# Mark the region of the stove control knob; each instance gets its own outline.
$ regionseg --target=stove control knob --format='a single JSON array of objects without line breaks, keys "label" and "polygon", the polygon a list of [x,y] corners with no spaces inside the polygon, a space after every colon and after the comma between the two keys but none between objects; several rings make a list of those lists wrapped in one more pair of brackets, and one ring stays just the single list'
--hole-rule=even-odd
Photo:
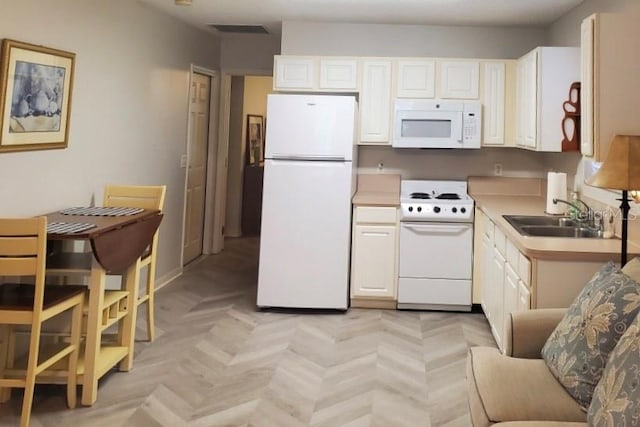
[{"label": "stove control knob", "polygon": [[411,206],[409,206],[408,209],[409,212],[413,212],[413,207]]},{"label": "stove control knob", "polygon": [[433,209],[433,210],[435,213],[439,213],[441,211],[440,207],[436,206]]},{"label": "stove control knob", "polygon": [[466,208],[463,207],[460,209],[461,213],[466,213]]},{"label": "stove control knob", "polygon": [[422,207],[417,207],[417,211],[420,212],[422,211]]},{"label": "stove control knob", "polygon": [[453,213],[457,213],[457,208],[455,207],[453,207],[452,210]]}]

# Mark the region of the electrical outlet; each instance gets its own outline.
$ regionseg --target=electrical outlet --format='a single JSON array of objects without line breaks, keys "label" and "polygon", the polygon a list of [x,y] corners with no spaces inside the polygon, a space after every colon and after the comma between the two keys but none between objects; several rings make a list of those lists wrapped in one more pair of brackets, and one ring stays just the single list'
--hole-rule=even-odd
[{"label": "electrical outlet", "polygon": [[494,163],[494,175],[497,176],[502,176],[503,171],[503,167],[501,163]]},{"label": "electrical outlet", "polygon": [[379,162],[377,166],[377,168],[378,172],[382,172],[384,167],[384,166],[383,162]]}]

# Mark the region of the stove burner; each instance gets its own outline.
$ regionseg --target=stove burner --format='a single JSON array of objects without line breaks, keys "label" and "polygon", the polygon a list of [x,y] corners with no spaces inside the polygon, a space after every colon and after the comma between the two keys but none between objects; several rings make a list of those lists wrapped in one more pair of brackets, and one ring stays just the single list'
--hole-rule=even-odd
[{"label": "stove burner", "polygon": [[431,195],[429,193],[419,192],[415,192],[410,194],[410,198],[413,199],[431,199]]},{"label": "stove burner", "polygon": [[458,194],[454,193],[441,193],[435,197],[436,199],[445,200],[460,200],[461,198]]}]

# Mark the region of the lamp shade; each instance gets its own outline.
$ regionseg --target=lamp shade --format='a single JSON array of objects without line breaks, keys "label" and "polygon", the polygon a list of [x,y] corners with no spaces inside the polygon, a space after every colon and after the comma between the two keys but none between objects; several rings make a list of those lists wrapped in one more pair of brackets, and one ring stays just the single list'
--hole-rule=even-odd
[{"label": "lamp shade", "polygon": [[602,188],[622,190],[640,190],[640,135],[616,135],[611,142],[606,158],[597,173],[590,178],[587,183],[593,186]]}]

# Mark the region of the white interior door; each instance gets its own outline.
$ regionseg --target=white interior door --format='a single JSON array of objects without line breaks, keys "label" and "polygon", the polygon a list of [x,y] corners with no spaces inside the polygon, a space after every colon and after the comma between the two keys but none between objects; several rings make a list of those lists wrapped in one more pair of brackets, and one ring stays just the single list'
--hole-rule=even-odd
[{"label": "white interior door", "polygon": [[183,263],[186,264],[198,257],[202,254],[203,242],[206,180],[207,176],[206,170],[209,134],[209,112],[211,88],[211,77],[193,72],[190,91],[190,103],[187,178],[186,200]]}]

